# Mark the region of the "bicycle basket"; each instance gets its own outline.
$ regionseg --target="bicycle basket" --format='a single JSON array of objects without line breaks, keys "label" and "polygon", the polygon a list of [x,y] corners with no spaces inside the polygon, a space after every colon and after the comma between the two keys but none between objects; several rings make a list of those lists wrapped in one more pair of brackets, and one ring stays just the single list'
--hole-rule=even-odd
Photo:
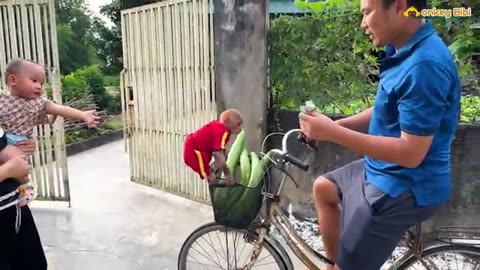
[{"label": "bicycle basket", "polygon": [[264,180],[262,179],[256,187],[249,187],[241,185],[237,185],[229,187],[215,187],[209,186],[212,207],[213,209],[215,221],[218,224],[232,228],[243,229],[249,226],[258,214],[262,206],[263,198],[262,191]]}]

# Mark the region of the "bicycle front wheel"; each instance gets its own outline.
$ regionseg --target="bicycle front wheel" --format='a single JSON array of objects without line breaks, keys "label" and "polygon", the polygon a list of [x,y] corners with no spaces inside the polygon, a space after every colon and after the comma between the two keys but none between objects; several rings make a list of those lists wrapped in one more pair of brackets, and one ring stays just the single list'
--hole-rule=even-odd
[{"label": "bicycle front wheel", "polygon": [[[230,228],[214,223],[209,223],[195,230],[187,239],[184,243],[179,254],[178,265],[178,270],[215,269],[219,269],[234,270],[243,269],[250,260],[258,235],[247,230],[242,230]],[[287,266],[282,257],[268,240],[264,239],[262,251],[259,255],[252,269],[279,270],[287,270]]]},{"label": "bicycle front wheel", "polygon": [[413,255],[412,255],[398,266],[395,270],[428,270],[432,269],[439,270],[476,270],[480,269],[480,248],[475,246],[452,244],[444,244],[437,246],[425,249],[419,258]]}]

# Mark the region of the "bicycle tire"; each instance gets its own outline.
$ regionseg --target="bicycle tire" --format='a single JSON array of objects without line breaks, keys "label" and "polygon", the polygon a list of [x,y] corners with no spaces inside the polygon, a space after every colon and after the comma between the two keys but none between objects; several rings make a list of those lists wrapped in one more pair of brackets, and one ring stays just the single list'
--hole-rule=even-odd
[{"label": "bicycle tire", "polygon": [[[431,245],[430,247],[426,247],[422,253],[421,257],[425,257],[438,252],[452,251],[453,252],[464,252],[464,251],[476,253],[480,256],[480,247],[475,246],[471,245],[451,244],[444,243],[439,241],[439,245]],[[404,259],[399,263],[400,264],[392,269],[396,270],[406,270],[412,265],[413,265],[420,260],[413,254],[409,254],[407,258]]]},{"label": "bicycle tire", "polygon": [[[212,223],[208,223],[198,228],[192,232],[184,242],[181,248],[178,259],[178,270],[188,270],[186,267],[188,252],[192,245],[197,239],[201,237],[205,234],[214,231],[224,231],[226,227],[213,222]],[[264,238],[264,244],[263,248],[267,250],[274,259],[278,266],[280,270],[290,270],[281,254],[268,239],[269,238]],[[237,231],[241,233],[245,234],[251,237],[253,236],[255,237],[254,233],[244,229],[240,229],[228,228],[228,230]]]}]

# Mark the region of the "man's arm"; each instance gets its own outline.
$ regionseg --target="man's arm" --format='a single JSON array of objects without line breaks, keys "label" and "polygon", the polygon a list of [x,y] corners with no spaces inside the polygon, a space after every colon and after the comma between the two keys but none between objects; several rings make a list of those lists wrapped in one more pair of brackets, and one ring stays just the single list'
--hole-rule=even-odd
[{"label": "man's arm", "polygon": [[84,120],[84,112],[73,108],[61,105],[59,105],[53,102],[48,102],[47,107],[47,114],[56,115],[66,118],[80,120]]},{"label": "man's arm", "polygon": [[[339,125],[333,127],[330,136],[333,142],[344,146],[352,150],[376,159],[397,164],[406,167],[413,168],[418,166],[424,159],[429,149],[433,139],[433,135],[438,128],[442,118],[450,103],[447,97],[450,93],[452,85],[449,74],[444,69],[444,68],[433,62],[422,62],[413,67],[406,76],[403,81],[398,93],[399,97],[397,102],[399,114],[399,123],[401,131],[400,138],[369,135],[350,130]],[[428,74],[428,78],[420,74]]]},{"label": "man's arm", "polygon": [[377,136],[370,135],[352,130],[341,126],[337,126],[332,133],[331,137],[333,142],[344,146],[355,152],[371,157],[375,159],[397,164],[404,167],[413,168],[417,167],[423,160],[431,144],[433,136],[418,136],[402,132],[400,138]]},{"label": "man's arm", "polygon": [[357,114],[344,118],[335,121],[338,123],[338,124],[346,128],[365,133],[367,132],[371,117],[373,108],[371,107]]}]

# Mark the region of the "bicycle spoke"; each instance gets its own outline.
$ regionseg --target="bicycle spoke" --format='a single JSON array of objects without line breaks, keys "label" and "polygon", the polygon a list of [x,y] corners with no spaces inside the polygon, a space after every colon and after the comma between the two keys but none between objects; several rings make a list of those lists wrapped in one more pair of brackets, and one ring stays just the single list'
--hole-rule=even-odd
[{"label": "bicycle spoke", "polygon": [[[214,263],[220,267],[220,263],[218,256],[219,252],[213,247],[212,242],[211,244],[207,242],[207,241],[202,235],[201,239],[205,241],[213,250],[217,258],[217,262],[214,262],[213,259],[213,258],[205,256],[206,255],[201,254],[203,257],[208,259]],[[209,254],[209,252],[205,250],[206,249],[201,246],[200,247],[205,253]],[[199,253],[201,253],[196,250],[192,245],[192,249],[198,252]],[[221,256],[225,261],[227,261],[225,257]],[[221,241],[218,242],[221,244]],[[209,237],[211,240],[210,236]],[[223,245],[222,248],[223,250]],[[222,255],[221,253],[220,255]],[[198,243],[197,244],[198,246]]]},{"label": "bicycle spoke", "polygon": [[[217,265],[205,264],[204,263],[200,264],[200,263],[197,259],[196,263],[202,266],[206,269],[208,270],[211,269],[206,267],[209,266],[214,266],[220,268],[218,269],[222,269],[221,267]],[[191,262],[189,261],[187,260],[187,262]]]},{"label": "bicycle spoke", "polygon": [[[218,255],[218,253],[215,249],[215,254],[218,260],[219,260]],[[208,234],[208,238],[212,241],[213,244],[213,241],[211,239],[210,234]],[[203,239],[203,236],[202,237]]]},{"label": "bicycle spoke", "polygon": [[241,258],[241,256],[242,256],[246,246],[247,246],[247,242],[245,241],[242,249],[240,253],[239,258]]},{"label": "bicycle spoke", "polygon": [[276,264],[276,262],[264,263],[258,264],[262,261],[268,258],[267,256],[263,257],[262,259],[258,259],[255,264],[253,268],[254,268],[258,266],[263,266]]},{"label": "bicycle spoke", "polygon": [[[236,270],[243,269],[248,263],[253,254],[255,239],[253,242],[249,240],[251,236],[246,236],[244,232],[240,232],[234,229],[224,230],[226,228],[218,230],[210,231],[199,236],[191,245],[189,251],[186,255],[187,270],[193,270],[200,269],[204,270],[209,269],[217,269]],[[258,258],[252,266],[253,269],[285,269],[279,267],[278,262],[279,256],[273,258],[271,249],[262,248],[262,251]],[[211,234],[217,235],[212,236]]]},{"label": "bicycle spoke", "polygon": [[[216,233],[218,242],[221,243],[220,237],[218,235],[220,234],[218,232]],[[223,245],[221,245],[223,254],[226,254],[225,250],[223,249]],[[228,258],[229,257],[225,258],[228,262]],[[225,231],[224,233],[226,233]]]},{"label": "bicycle spoke", "polygon": [[480,261],[476,261],[478,262],[476,263],[474,268],[473,269],[473,270],[477,270],[477,266],[479,266],[480,262]]},{"label": "bicycle spoke", "polygon": [[[236,250],[237,240],[238,233],[235,234],[235,239],[233,243],[234,247],[234,250]],[[238,268],[238,263],[237,256],[235,256],[234,262],[235,268]]]},{"label": "bicycle spoke", "polygon": [[[196,251],[205,258],[209,259],[211,262],[215,263],[212,259],[202,254],[195,249],[193,249],[193,247],[191,248]],[[220,265],[218,264],[216,263],[216,265]]]}]

